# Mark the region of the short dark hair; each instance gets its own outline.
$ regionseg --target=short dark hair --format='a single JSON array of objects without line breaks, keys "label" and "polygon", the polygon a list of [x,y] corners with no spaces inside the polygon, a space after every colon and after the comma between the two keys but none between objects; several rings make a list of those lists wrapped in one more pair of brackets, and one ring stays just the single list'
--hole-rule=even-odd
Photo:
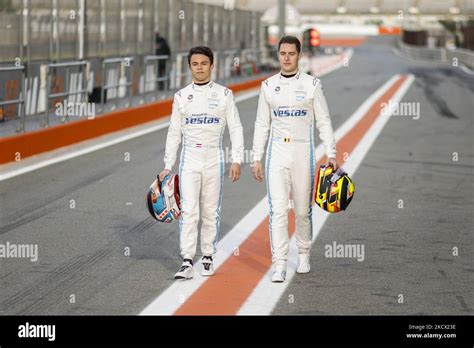
[{"label": "short dark hair", "polygon": [[202,54],[208,57],[210,60],[211,65],[213,64],[214,56],[212,51],[209,47],[205,46],[197,46],[191,48],[188,54],[188,65],[190,65],[192,55],[197,54]]},{"label": "short dark hair", "polygon": [[301,51],[301,43],[297,37],[293,36],[283,36],[280,40],[278,44],[278,51],[280,50],[280,46],[284,43],[290,44],[294,44],[296,47],[298,53],[302,52]]}]

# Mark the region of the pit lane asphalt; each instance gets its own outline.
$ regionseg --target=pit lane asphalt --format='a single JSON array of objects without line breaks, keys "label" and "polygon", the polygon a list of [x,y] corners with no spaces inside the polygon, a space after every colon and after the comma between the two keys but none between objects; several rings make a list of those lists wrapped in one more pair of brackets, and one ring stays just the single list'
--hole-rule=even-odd
[{"label": "pit lane asphalt", "polygon": [[[395,41],[390,38],[372,38],[356,49],[349,65],[322,77],[323,84],[335,130],[343,123],[365,99],[394,74],[411,72],[417,79],[402,101],[420,102],[421,119],[391,118],[353,177],[356,184],[356,196],[348,211],[328,219],[315,243],[312,254],[312,272],[307,275],[296,275],[274,310],[274,314],[462,314],[473,313],[471,286],[474,268],[472,264],[473,186],[468,180],[473,171],[472,137],[473,79],[459,69],[432,63],[420,63],[398,57],[391,51]],[[0,314],[137,314],[173,282],[173,274],[180,266],[177,225],[159,225],[149,217],[145,203],[145,193],[156,173],[162,168],[166,133],[165,129],[0,182],[1,210],[0,243],[38,244],[39,258],[37,262],[12,258],[0,259]],[[243,165],[241,181],[232,185],[226,176],[222,205],[221,238],[265,195],[265,185],[254,182],[248,163]],[[324,245],[334,242],[365,244],[365,261],[324,258]],[[256,96],[238,104],[245,135],[245,149],[251,148],[257,100]],[[452,152],[459,152],[459,162],[452,162]],[[398,199],[404,200],[404,209],[397,209]],[[404,304],[398,304],[398,294],[404,294]],[[452,250],[457,245],[460,255],[454,258]],[[226,131],[224,146],[231,146]],[[130,161],[124,161],[126,153],[130,153]],[[75,200],[75,209],[71,208],[71,200]],[[287,301],[291,293],[295,302]]]}]

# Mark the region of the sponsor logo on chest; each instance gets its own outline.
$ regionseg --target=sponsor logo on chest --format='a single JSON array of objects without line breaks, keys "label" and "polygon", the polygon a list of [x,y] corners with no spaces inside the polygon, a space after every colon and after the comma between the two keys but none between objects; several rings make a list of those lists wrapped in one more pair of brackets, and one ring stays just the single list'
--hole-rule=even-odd
[{"label": "sponsor logo on chest", "polygon": [[211,116],[206,115],[208,114],[194,114],[189,117],[185,117],[185,124],[195,125],[200,124],[200,125],[205,124],[207,125],[212,124],[219,124],[221,120],[217,117]]},{"label": "sponsor logo on chest", "polygon": [[286,107],[281,107],[274,110],[273,111],[273,115],[276,117],[302,117],[307,115],[307,110],[303,109]]}]

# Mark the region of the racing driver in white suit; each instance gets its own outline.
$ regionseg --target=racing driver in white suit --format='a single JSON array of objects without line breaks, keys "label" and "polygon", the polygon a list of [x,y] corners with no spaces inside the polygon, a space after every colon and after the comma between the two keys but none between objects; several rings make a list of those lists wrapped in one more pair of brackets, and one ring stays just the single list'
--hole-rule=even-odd
[{"label": "racing driver in white suit", "polygon": [[298,64],[301,54],[301,44],[296,37],[286,36],[279,41],[278,50],[281,71],[263,82],[261,86],[253,142],[253,174],[256,180],[262,182],[263,175],[262,159],[266,142],[270,133],[267,149],[265,172],[270,213],[269,229],[273,268],[272,282],[285,282],[289,245],[288,222],[288,213],[290,209],[290,194],[292,198],[296,222],[296,242],[298,250],[297,273],[308,273],[310,269],[310,250],[312,242],[312,204],[315,168],[314,145],[314,125],[318,128],[320,138],[324,145],[328,160],[337,170],[336,155],[336,143],[326,101],[323,94],[320,80],[298,70]]},{"label": "racing driver in white suit", "polygon": [[196,252],[198,233],[198,225],[200,214],[202,219],[201,236],[202,268],[200,273],[204,276],[213,275],[213,256],[216,251],[216,243],[219,237],[220,213],[225,166],[222,145],[223,133],[227,124],[232,146],[232,164],[228,175],[233,183],[240,178],[240,164],[243,151],[243,131],[232,91],[210,80],[213,66],[213,53],[208,47],[198,46],[191,49],[188,56],[188,63],[191,71],[193,82],[179,91],[174,96],[170,125],[168,130],[164,160],[165,168],[160,174],[160,180],[169,174],[176,161],[177,151],[182,139],[183,143],[180,159],[179,173],[182,217],[179,222],[181,255],[183,259],[182,266],[175,275],[175,279],[190,279],[194,276],[193,261]]}]

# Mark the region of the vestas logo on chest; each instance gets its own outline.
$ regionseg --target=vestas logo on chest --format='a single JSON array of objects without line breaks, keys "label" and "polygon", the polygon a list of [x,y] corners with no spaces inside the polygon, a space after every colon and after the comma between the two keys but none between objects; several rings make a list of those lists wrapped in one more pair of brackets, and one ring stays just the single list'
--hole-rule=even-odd
[{"label": "vestas logo on chest", "polygon": [[289,108],[284,107],[286,108],[280,108],[273,110],[273,113],[275,117],[295,117],[306,116],[307,114],[307,110],[303,109]]},{"label": "vestas logo on chest", "polygon": [[198,114],[196,115],[192,115],[191,117],[187,117],[185,118],[186,124],[219,124],[220,120],[218,117],[207,116],[207,114]]}]

